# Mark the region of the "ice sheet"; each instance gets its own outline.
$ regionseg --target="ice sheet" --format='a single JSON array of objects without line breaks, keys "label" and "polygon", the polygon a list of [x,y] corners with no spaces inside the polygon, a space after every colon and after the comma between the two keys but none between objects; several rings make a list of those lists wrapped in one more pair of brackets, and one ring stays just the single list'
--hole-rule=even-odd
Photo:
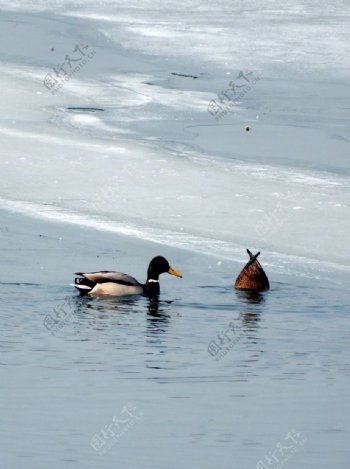
[{"label": "ice sheet", "polygon": [[[349,21],[345,14],[349,7],[340,1],[320,7],[316,2],[240,2],[220,2],[217,6],[204,2],[177,4],[144,1],[125,4],[121,2],[16,2],[2,17],[2,37],[12,34],[15,40],[0,45],[2,103],[3,111],[0,119],[2,184],[0,189],[1,205],[9,209],[94,226],[217,256],[242,259],[245,247],[254,247],[268,253],[271,268],[301,275],[316,276],[327,271],[348,269],[350,254],[345,242],[349,233],[349,136],[347,91],[349,76],[349,58],[346,32]],[[231,112],[218,122],[208,112],[208,104],[238,76],[240,70],[252,70],[262,79],[244,98],[237,100]],[[43,85],[43,79],[80,42],[97,51],[94,57],[54,95]]]}]

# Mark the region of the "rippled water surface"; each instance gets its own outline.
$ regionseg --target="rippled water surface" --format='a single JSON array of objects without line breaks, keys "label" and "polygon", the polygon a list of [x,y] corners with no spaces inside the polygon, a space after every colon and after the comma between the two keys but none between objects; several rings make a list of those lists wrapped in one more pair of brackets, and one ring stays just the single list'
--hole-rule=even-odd
[{"label": "rippled water surface", "polygon": [[[0,469],[282,469],[349,469],[349,299],[350,255],[349,72],[349,6],[344,1],[238,0],[167,2],[163,0],[0,0],[0,86],[2,95],[0,121],[0,376]],[[149,261],[156,255],[164,255],[184,279],[162,275],[160,301],[137,298],[81,299],[70,285],[76,271],[119,270],[144,281]],[[272,288],[264,294],[239,294],[231,286],[247,259],[246,248],[258,251]]]},{"label": "rippled water surface", "polygon": [[[15,250],[9,240],[15,232],[15,217],[8,217],[9,232],[2,234],[19,279],[27,280],[28,271],[20,269],[20,262],[32,263],[33,275],[39,282],[1,282],[1,357],[2,395],[1,406],[4,467],[94,467],[171,468],[186,467],[255,468],[294,429],[298,434],[296,449],[288,460],[289,467],[308,467],[329,468],[330,453],[337,467],[345,467],[349,454],[345,450],[349,434],[347,395],[350,381],[348,315],[349,294],[345,289],[285,278],[270,278],[272,289],[264,294],[236,293],[231,286],[237,265],[215,263],[213,259],[179,252],[176,267],[184,273],[183,280],[162,276],[162,293],[158,302],[141,297],[118,299],[108,298],[97,300],[81,298],[65,283],[56,281],[71,265],[106,262],[109,252],[96,259],[98,249],[94,232],[79,239],[80,249],[73,249],[80,234],[74,227],[61,242],[51,235],[58,230],[56,225],[36,226],[32,222]],[[153,246],[144,244],[136,257],[135,246],[129,246],[129,259],[122,257],[117,263],[131,263],[131,274],[137,264],[144,264],[145,252],[152,252]],[[62,258],[63,268],[56,272],[36,260],[41,247],[49,248],[46,262],[49,267]],[[91,443],[97,433],[106,448],[93,449]],[[53,328],[47,321],[48,315],[59,321]],[[121,420],[119,436],[113,418]],[[129,241],[122,238],[119,245],[123,250]],[[126,406],[132,406],[132,417],[128,416]],[[67,252],[74,252],[72,259],[64,258]],[[174,258],[176,251],[166,253],[168,258]],[[334,446],[344,449],[333,453]]]}]

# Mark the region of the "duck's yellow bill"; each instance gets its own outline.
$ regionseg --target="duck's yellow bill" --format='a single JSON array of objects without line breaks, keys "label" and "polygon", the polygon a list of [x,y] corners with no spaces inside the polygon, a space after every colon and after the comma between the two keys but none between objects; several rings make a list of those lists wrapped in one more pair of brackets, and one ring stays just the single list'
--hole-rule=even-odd
[{"label": "duck's yellow bill", "polygon": [[172,268],[170,267],[168,271],[168,272],[170,275],[174,275],[174,276],[182,278],[182,275],[176,271]]}]

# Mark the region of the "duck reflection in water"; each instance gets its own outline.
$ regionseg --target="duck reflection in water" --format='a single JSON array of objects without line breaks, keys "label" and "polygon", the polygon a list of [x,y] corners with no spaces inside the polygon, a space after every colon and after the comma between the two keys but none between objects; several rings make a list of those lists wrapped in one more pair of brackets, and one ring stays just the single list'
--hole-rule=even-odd
[{"label": "duck reflection in water", "polygon": [[[89,297],[74,297],[70,299],[70,306],[74,311],[74,315],[77,316],[87,312],[87,310],[91,310],[103,313],[112,312],[120,312],[129,313],[142,311],[144,304],[141,297],[132,296],[128,297],[112,297],[105,296],[92,299]],[[143,297],[146,302],[148,312],[148,316],[162,320],[169,318],[171,316],[169,308],[173,301],[169,300],[160,300],[158,295],[153,297]]]},{"label": "duck reflection in water", "polygon": [[248,332],[249,331],[256,331],[258,328],[258,324],[261,318],[260,317],[260,312],[246,311],[241,313],[239,317],[242,323],[242,327]]},{"label": "duck reflection in water", "polygon": [[250,290],[235,290],[236,294],[244,303],[255,304],[259,304],[265,301],[265,299],[264,294],[258,291]]},{"label": "duck reflection in water", "polygon": [[172,316],[170,306],[174,302],[169,300],[160,300],[158,296],[147,299],[148,305],[147,303],[148,312],[147,316],[148,322],[148,328],[156,330],[158,326],[164,325],[168,324],[171,317]]},{"label": "duck reflection in water", "polygon": [[264,294],[260,292],[251,290],[236,290],[236,293],[240,300],[245,303],[251,305],[247,310],[241,313],[239,317],[242,322],[242,327],[248,332],[256,331],[258,328],[258,324],[260,320],[260,315],[262,311],[261,306],[264,304],[265,300]]},{"label": "duck reflection in water", "polygon": [[87,296],[83,297],[75,297],[71,298],[70,303],[72,314],[72,318],[74,317],[75,326],[77,330],[90,329],[94,329],[99,331],[111,328],[111,322],[112,320],[113,327],[122,326],[128,321],[127,316],[138,313],[142,311],[142,307],[140,307],[139,297],[125,297],[121,298],[104,296],[104,297],[93,299]]},{"label": "duck reflection in water", "polygon": [[160,300],[158,296],[147,299],[147,305],[148,313],[146,319],[145,333],[147,346],[147,357],[145,360],[145,366],[150,369],[153,370],[165,369],[169,367],[169,359],[166,358],[169,345],[169,338],[166,336],[168,331],[174,311],[172,311],[172,301]]},{"label": "duck reflection in water", "polygon": [[112,297],[104,296],[99,298],[91,299],[89,297],[85,303],[85,307],[98,311],[107,313],[108,312],[123,312],[127,313],[137,311],[136,305],[138,302],[138,298],[133,296],[127,297]]}]

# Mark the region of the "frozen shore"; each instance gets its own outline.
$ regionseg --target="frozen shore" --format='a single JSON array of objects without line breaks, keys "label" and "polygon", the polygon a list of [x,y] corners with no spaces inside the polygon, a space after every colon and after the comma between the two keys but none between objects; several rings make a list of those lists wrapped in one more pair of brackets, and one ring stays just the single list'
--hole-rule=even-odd
[{"label": "frozen shore", "polygon": [[[292,273],[317,278],[329,270],[331,278],[349,274],[350,251],[346,248],[339,250],[350,230],[349,169],[349,129],[346,118],[347,105],[344,99],[348,81],[342,61],[330,70],[317,55],[307,70],[305,59],[301,54],[284,64],[268,60],[268,53],[252,49],[248,61],[241,50],[235,62],[225,64],[219,57],[196,56],[192,63],[183,55],[155,53],[156,44],[171,47],[155,34],[161,26],[162,10],[156,9],[156,24],[149,47],[141,39],[146,32],[139,26],[131,27],[128,15],[151,20],[141,5],[134,10],[123,6],[124,15],[102,16],[92,2],[77,6],[73,1],[34,5],[28,3],[14,11],[4,11],[1,19],[3,40],[0,49],[3,98],[0,134],[2,138],[0,208],[64,220],[73,219],[136,237],[242,262],[244,250],[248,245],[267,253],[270,268],[278,273]],[[208,111],[208,104],[231,86],[243,86],[242,69],[248,78],[262,77],[218,122]],[[48,74],[54,78],[58,65],[70,68],[67,56],[79,63],[86,53],[86,62],[55,94],[43,83]],[[275,13],[261,13],[264,24],[273,23]],[[180,15],[181,7],[170,11],[170,23]],[[222,31],[226,32],[230,20],[222,14]],[[120,4],[100,4],[105,13]],[[290,14],[311,17],[311,11],[294,12]],[[327,47],[336,52],[334,37]],[[182,43],[181,36],[175,36],[173,45]],[[333,9],[323,21],[332,22]],[[243,36],[243,25],[239,22],[236,27]],[[343,29],[336,30],[340,41]],[[281,46],[289,45],[287,36]],[[316,44],[310,42],[310,54]],[[224,47],[219,37],[217,45]]]}]

